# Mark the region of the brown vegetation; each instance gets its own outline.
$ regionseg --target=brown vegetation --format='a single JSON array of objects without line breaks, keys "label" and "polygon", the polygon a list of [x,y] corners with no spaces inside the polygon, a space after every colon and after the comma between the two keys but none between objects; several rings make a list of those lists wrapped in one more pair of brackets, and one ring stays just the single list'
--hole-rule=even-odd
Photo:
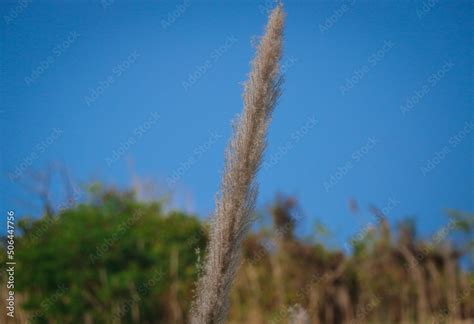
[{"label": "brown vegetation", "polygon": [[[360,240],[354,243],[354,256],[349,256],[337,251],[329,251],[318,244],[301,242],[292,232],[295,224],[294,199],[279,199],[271,210],[274,222],[273,230],[269,232],[263,230],[251,235],[245,245],[245,260],[234,291],[233,300],[237,306],[231,309],[232,323],[287,323],[292,318],[291,306],[296,304],[307,313],[312,323],[467,323],[474,318],[474,277],[460,269],[459,262],[461,255],[459,251],[442,242],[416,241],[413,231],[401,225],[399,232],[392,234],[384,217],[375,229]],[[282,227],[282,223],[293,225]],[[386,239],[394,235],[394,240]]]}]

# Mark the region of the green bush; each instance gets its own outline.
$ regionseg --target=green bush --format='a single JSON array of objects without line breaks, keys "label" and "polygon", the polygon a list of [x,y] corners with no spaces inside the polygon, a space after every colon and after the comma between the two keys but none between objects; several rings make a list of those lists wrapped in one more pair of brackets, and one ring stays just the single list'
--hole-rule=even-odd
[{"label": "green bush", "polygon": [[[63,323],[81,322],[89,317],[96,322],[131,321],[149,322],[167,318],[169,310],[164,308],[166,298],[175,298],[180,307],[188,309],[196,275],[195,248],[204,249],[205,237],[201,223],[194,217],[178,212],[164,213],[160,204],[137,202],[133,194],[104,191],[95,194],[92,202],[62,211],[57,215],[44,217],[37,220],[23,219],[19,224],[24,234],[17,239],[17,253],[16,290],[26,296],[26,302],[21,306],[28,311],[31,322],[41,323],[51,321]],[[180,263],[173,268],[171,262]]]}]

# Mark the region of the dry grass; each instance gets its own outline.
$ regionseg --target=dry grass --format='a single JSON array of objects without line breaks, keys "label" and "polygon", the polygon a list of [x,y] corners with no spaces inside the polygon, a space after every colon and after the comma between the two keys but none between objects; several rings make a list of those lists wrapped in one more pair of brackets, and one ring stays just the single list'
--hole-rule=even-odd
[{"label": "dry grass", "polygon": [[271,12],[265,32],[257,48],[257,52],[252,64],[252,70],[245,85],[243,98],[244,104],[243,113],[235,124],[233,137],[230,141],[225,156],[225,164],[221,187],[220,197],[216,200],[216,208],[212,223],[209,243],[204,268],[204,272],[197,285],[197,295],[191,311],[191,323],[221,323],[225,321],[229,307],[229,292],[240,262],[242,241],[246,237],[251,221],[258,189],[255,181],[255,177],[262,160],[262,156],[266,145],[266,136],[272,113],[280,93],[280,87],[282,80],[279,70],[279,62],[281,57],[284,20],[283,8],[280,4]]}]

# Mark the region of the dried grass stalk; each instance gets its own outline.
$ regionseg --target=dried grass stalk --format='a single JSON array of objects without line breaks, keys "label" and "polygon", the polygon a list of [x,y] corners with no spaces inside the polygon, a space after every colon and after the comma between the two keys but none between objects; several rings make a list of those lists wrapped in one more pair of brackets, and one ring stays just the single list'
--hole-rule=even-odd
[{"label": "dried grass stalk", "polygon": [[191,323],[223,323],[227,316],[229,305],[229,292],[240,262],[241,246],[251,224],[257,193],[257,185],[255,181],[255,177],[261,162],[266,143],[266,136],[272,113],[280,93],[280,88],[282,80],[279,70],[279,62],[281,57],[284,20],[283,6],[279,5],[271,12],[265,32],[257,48],[257,52],[252,64],[252,68],[249,78],[244,87],[243,99],[244,105],[243,113],[234,125],[234,134],[228,145],[225,155],[225,163],[220,196],[216,200],[216,209],[212,220],[210,238],[203,273],[197,284],[197,295],[191,310]]}]

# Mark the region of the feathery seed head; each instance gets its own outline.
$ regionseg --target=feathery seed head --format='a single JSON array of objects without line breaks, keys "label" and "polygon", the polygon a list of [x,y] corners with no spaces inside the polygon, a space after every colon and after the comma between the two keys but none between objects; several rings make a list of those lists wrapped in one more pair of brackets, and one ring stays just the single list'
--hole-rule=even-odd
[{"label": "feathery seed head", "polygon": [[212,220],[210,236],[204,268],[204,273],[197,283],[197,295],[191,311],[191,322],[195,324],[212,323],[221,323],[225,321],[228,312],[229,302],[229,294],[240,260],[242,242],[246,235],[250,226],[257,195],[257,185],[255,181],[255,177],[262,160],[263,153],[265,148],[267,129],[270,122],[272,112],[280,94],[280,88],[282,81],[279,70],[279,62],[281,57],[284,20],[284,14],[282,6],[278,5],[271,13],[264,33],[257,48],[257,53],[251,65],[251,71],[245,84],[243,98],[244,105],[243,112],[234,125],[234,134],[229,143],[225,153],[225,163],[219,196],[216,200],[216,209]]}]

